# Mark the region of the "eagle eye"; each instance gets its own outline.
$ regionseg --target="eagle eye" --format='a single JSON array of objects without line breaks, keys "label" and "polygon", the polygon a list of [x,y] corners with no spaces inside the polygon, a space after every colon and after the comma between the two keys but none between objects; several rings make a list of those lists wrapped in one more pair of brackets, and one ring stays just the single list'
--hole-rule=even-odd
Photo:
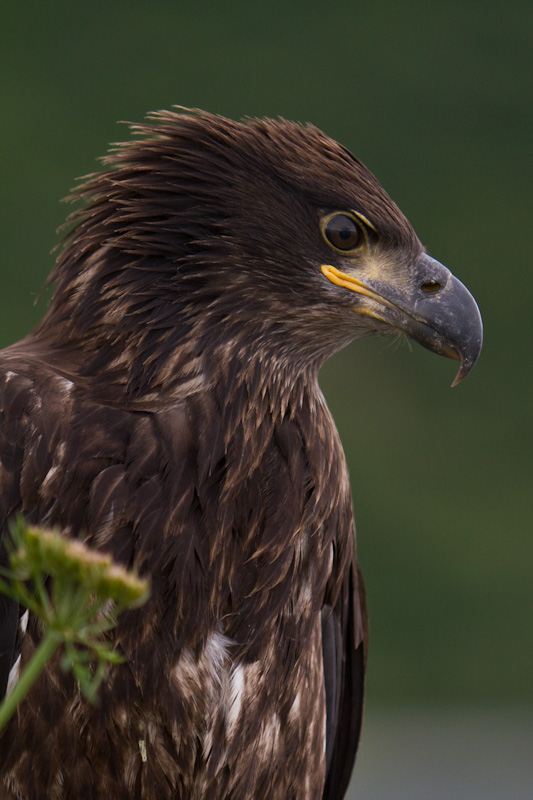
[{"label": "eagle eye", "polygon": [[336,213],[326,218],[323,225],[323,234],[325,239],[334,249],[346,252],[357,249],[364,242],[364,234],[361,227],[352,216],[342,213]]}]

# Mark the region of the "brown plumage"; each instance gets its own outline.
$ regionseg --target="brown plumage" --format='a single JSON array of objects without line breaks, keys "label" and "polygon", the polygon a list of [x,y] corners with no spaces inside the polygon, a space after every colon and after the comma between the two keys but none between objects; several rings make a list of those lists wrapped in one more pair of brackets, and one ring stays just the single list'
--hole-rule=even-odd
[{"label": "brown plumage", "polygon": [[[107,161],[109,170],[90,177],[75,195],[89,201],[77,215],[51,277],[56,289],[45,318],[27,338],[1,353],[0,508],[3,528],[15,513],[85,540],[151,578],[152,594],[147,606],[121,616],[115,637],[128,662],[113,668],[96,707],[88,704],[54,658],[0,739],[2,798],[184,800],[265,798],[289,800],[342,798],[349,780],[361,727],[366,639],[364,592],[356,561],[355,535],[347,471],[337,432],[318,386],[317,371],[328,356],[359,335],[401,330],[437,352],[462,359],[461,378],[476,360],[482,342],[479,315],[470,294],[443,266],[427,256],[408,222],[363,164],[316,128],[271,120],[231,121],[207,114],[162,112],[135,129],[140,138],[116,148]],[[5,679],[20,651],[24,665],[40,639],[39,625],[5,601],[0,647]],[[20,661],[10,671],[16,681]]]}]

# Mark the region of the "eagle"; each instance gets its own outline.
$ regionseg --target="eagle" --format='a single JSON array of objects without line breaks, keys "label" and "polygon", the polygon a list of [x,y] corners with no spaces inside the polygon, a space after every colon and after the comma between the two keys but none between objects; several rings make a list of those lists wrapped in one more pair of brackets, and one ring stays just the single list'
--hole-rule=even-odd
[{"label": "eagle", "polygon": [[[43,319],[26,338],[0,352],[0,518],[3,532],[16,515],[83,541],[150,580],[151,594],[146,606],[122,614],[112,639],[125,660],[112,668],[95,705],[85,701],[73,676],[62,670],[60,653],[49,663],[0,738],[0,793],[4,800],[187,800],[337,800],[346,794],[362,724],[367,635],[364,585],[358,566],[349,474],[338,434],[318,383],[318,370],[328,357],[358,337],[399,332],[460,363],[456,383],[468,373],[481,352],[482,326],[476,302],[461,282],[425,251],[409,222],[370,172],[349,151],[312,125],[267,118],[235,121],[194,109],[154,112],[105,158],[105,168],[85,179],[72,196],[84,202],[72,216],[50,279],[55,289]],[[40,620],[3,596],[0,635],[1,691],[14,682],[43,637]]]}]

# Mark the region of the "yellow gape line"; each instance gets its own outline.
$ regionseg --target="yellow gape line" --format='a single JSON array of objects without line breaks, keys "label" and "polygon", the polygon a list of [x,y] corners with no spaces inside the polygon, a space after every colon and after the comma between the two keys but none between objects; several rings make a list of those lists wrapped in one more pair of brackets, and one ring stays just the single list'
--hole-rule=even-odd
[{"label": "yellow gape line", "polygon": [[356,278],[341,271],[330,265],[321,265],[321,271],[332,283],[373,299],[381,305],[387,306],[390,308],[396,308],[396,306],[372,290]]}]

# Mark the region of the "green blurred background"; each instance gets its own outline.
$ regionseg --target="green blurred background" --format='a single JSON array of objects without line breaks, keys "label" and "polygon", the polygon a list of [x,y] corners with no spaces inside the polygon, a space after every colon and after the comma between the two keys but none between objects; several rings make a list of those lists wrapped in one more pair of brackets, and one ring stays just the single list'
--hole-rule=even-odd
[{"label": "green blurred background", "polygon": [[[200,107],[229,116],[268,115],[313,122],[344,144],[367,164],[407,215],[431,254],[451,268],[478,298],[487,338],[480,362],[462,386],[449,388],[457,366],[419,348],[395,347],[388,339],[357,342],[325,366],[321,382],[339,427],[351,470],[361,558],[367,582],[372,623],[368,689],[369,749],[360,756],[367,780],[364,797],[389,797],[372,782],[371,754],[383,750],[388,714],[430,708],[433,720],[445,713],[497,709],[528,716],[533,699],[532,665],[533,559],[530,490],[530,424],[531,370],[527,347],[531,320],[530,239],[533,6],[529,3],[452,0],[445,3],[407,2],[174,2],[166,0],[75,3],[50,1],[3,4],[0,17],[2,263],[0,277],[0,346],[22,337],[42,315],[46,300],[33,304],[54,260],[49,254],[68,209],[59,203],[80,175],[94,171],[109,142],[129,137],[117,120],[139,121],[149,111],[177,104]],[[501,736],[513,735],[510,722]],[[403,797],[397,786],[390,797]]]}]

